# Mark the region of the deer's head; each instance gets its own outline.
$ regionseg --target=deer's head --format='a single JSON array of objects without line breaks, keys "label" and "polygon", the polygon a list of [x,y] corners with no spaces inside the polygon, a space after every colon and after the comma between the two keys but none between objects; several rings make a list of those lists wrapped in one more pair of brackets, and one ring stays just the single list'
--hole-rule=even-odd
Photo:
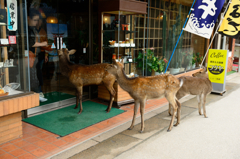
[{"label": "deer's head", "polygon": [[194,77],[204,77],[208,78],[208,72],[206,67],[202,67],[204,68],[201,68],[201,70],[191,75]]},{"label": "deer's head", "polygon": [[64,49],[59,49],[58,52],[58,56],[60,57],[64,56],[66,58],[70,61],[69,56],[70,55],[74,54],[76,51],[75,49],[70,50],[70,51],[66,48],[62,48]]},{"label": "deer's head", "polygon": [[124,67],[124,65],[122,63],[118,62],[117,63],[115,59],[113,59],[112,64],[109,65],[104,69],[115,76],[117,76],[118,71],[122,71]]}]

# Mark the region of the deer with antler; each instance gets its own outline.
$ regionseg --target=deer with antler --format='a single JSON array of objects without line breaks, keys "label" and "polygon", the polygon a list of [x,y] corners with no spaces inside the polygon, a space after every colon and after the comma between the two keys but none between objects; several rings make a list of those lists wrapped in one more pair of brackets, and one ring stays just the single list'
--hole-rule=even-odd
[{"label": "deer with antler", "polygon": [[[205,118],[206,116],[207,118],[205,105],[206,101],[206,96],[211,93],[212,89],[212,84],[210,80],[208,79],[208,75],[207,68],[204,67],[197,72],[192,75],[194,77],[188,76],[183,76],[178,79],[182,79],[184,81],[182,86],[178,91],[176,95],[177,99],[179,100],[183,97],[189,94],[193,95],[197,95],[199,115],[202,115],[201,111],[201,107],[203,107],[203,113]],[[171,113],[171,106],[169,103],[169,109],[168,111],[169,115],[173,115]]]},{"label": "deer with antler", "polygon": [[109,73],[105,71],[105,67],[109,65],[110,64],[103,64],[105,63],[90,65],[84,65],[71,63],[69,59],[69,55],[75,54],[76,50],[60,49],[59,51],[58,49],[59,62],[59,66],[61,74],[67,77],[68,77],[69,81],[75,86],[77,90],[76,105],[74,109],[78,108],[79,101],[80,103],[80,109],[78,113],[79,115],[83,111],[82,104],[82,100],[83,86],[93,85],[97,85],[102,84],[106,87],[110,94],[110,101],[107,109],[105,110],[108,112],[110,111],[112,106],[115,94],[116,93],[113,87],[113,85],[116,79],[115,76],[114,76]]},{"label": "deer with antler", "polygon": [[[128,78],[125,73],[123,68],[123,64],[115,61],[116,60],[113,60],[113,64],[109,65],[106,67],[106,71],[107,71],[115,76],[121,88],[130,94],[130,96],[134,99],[135,103],[134,108],[134,113],[132,121],[132,123],[129,129],[131,130],[134,126],[136,115],[140,104],[141,122],[141,128],[140,132],[144,132],[144,114],[145,104],[148,99],[155,99],[160,98],[163,96],[167,97],[166,98],[172,106],[174,111],[174,114],[178,113],[177,119],[177,123],[173,126],[177,126],[180,122],[180,113],[181,105],[176,98],[176,94],[180,87],[181,87],[182,83],[181,81],[172,75],[168,74],[161,75],[148,77],[142,77]],[[175,116],[172,116],[172,118],[169,126],[168,131],[171,131],[173,124]]]}]

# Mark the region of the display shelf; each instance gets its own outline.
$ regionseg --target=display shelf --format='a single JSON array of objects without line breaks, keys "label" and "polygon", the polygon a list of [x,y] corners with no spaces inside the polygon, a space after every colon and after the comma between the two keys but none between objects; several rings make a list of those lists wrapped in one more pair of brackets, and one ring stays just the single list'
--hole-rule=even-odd
[{"label": "display shelf", "polygon": [[0,43],[0,47],[9,47],[13,45],[11,44],[5,45],[1,45]]},{"label": "display shelf", "polygon": [[103,46],[103,48],[119,48],[117,47],[122,48],[136,48],[136,46],[128,46],[130,47],[122,46],[112,46],[114,47],[110,46],[112,47],[108,46]]},{"label": "display shelf", "polygon": [[[147,2],[144,2],[132,0],[131,1],[127,0],[115,0],[117,1],[110,0],[106,0],[99,3],[99,10],[101,13],[101,17],[98,18],[101,20],[101,27],[98,34],[101,34],[101,41],[99,45],[101,49],[101,62],[108,63],[112,63],[112,58],[118,60],[123,59],[124,64],[124,68],[126,75],[134,73],[135,75],[136,71],[134,64],[134,59],[136,51],[139,47],[135,41],[135,37],[140,33],[136,29],[137,17],[143,14],[147,14]],[[114,101],[118,106],[127,103],[135,101],[129,96],[129,94],[120,88],[119,84],[115,81],[114,87],[116,94]],[[109,92],[102,86],[98,86],[98,97],[105,100],[109,100]],[[115,40],[115,45],[110,45],[114,43],[110,42]],[[127,61],[131,57],[132,62]],[[133,8],[128,6],[135,6]]]},{"label": "display shelf", "polygon": [[102,33],[107,32],[116,32],[120,31],[121,32],[125,32],[125,34],[133,33],[137,33],[139,31],[135,31],[121,30],[102,30]]},{"label": "display shelf", "polygon": [[2,66],[4,67],[0,67],[0,69],[3,68],[7,68],[18,67],[16,66]]}]

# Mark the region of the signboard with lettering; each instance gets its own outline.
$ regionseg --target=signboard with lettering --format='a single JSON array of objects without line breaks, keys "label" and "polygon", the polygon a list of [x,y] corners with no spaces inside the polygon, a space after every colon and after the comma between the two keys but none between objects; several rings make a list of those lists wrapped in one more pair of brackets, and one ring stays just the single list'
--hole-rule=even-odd
[{"label": "signboard with lettering", "polygon": [[9,44],[16,44],[16,36],[9,36],[11,35],[8,36]]},{"label": "signboard with lettering", "polygon": [[17,29],[17,15],[18,17],[17,12],[17,0],[7,0],[7,10],[8,30],[11,31],[16,31]]},{"label": "signboard with lettering", "polygon": [[228,51],[226,50],[224,50],[210,49],[208,55],[208,62],[207,69],[208,71],[209,79],[213,84],[213,90],[221,91],[225,91],[225,83],[226,79],[227,67]]},{"label": "signboard with lettering", "polygon": [[6,10],[4,9],[0,9],[0,24],[6,25],[7,21]]}]

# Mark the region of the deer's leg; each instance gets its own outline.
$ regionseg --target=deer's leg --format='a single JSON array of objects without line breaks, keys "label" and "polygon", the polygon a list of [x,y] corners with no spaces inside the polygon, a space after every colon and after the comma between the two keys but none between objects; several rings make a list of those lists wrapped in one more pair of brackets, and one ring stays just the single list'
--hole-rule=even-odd
[{"label": "deer's leg", "polygon": [[114,99],[116,92],[113,87],[113,83],[107,84],[108,83],[104,83],[110,94],[110,99],[109,104],[107,110],[106,108],[107,113],[111,111],[109,110],[111,110]]},{"label": "deer's leg", "polygon": [[83,110],[82,105],[82,96],[83,88],[84,87],[80,86],[76,89],[78,90],[78,94],[80,103],[80,109],[78,113],[79,114],[81,114]]},{"label": "deer's leg", "polygon": [[207,118],[205,105],[206,101],[206,95],[204,93],[202,97],[203,101],[203,113],[205,118]]},{"label": "deer's leg", "polygon": [[140,103],[139,101],[135,100],[134,111],[132,122],[131,126],[127,129],[129,130],[132,130],[134,126],[136,116]]},{"label": "deer's leg", "polygon": [[169,102],[169,107],[168,112],[170,117],[172,115],[171,111],[171,107],[172,107],[170,103]]},{"label": "deer's leg", "polygon": [[145,105],[146,101],[145,100],[143,101],[140,102],[140,107],[141,121],[141,128],[140,133],[142,133],[143,132],[145,127],[144,122],[144,117]]},{"label": "deer's leg", "polygon": [[201,110],[202,99],[201,98],[201,94],[199,95],[197,95],[198,105],[199,115],[202,115]]},{"label": "deer's leg", "polygon": [[173,123],[176,115],[177,109],[177,105],[175,99],[175,95],[173,94],[169,94],[167,95],[166,96],[166,97],[169,102],[172,106],[173,108],[173,112],[171,121],[169,127],[167,131],[170,132],[173,126]]},{"label": "deer's leg", "polygon": [[173,126],[176,126],[180,124],[181,108],[181,104],[176,98],[177,110],[177,123]]},{"label": "deer's leg", "polygon": [[76,93],[76,106],[73,108],[76,109],[78,108],[79,100],[79,94],[77,90]]}]

